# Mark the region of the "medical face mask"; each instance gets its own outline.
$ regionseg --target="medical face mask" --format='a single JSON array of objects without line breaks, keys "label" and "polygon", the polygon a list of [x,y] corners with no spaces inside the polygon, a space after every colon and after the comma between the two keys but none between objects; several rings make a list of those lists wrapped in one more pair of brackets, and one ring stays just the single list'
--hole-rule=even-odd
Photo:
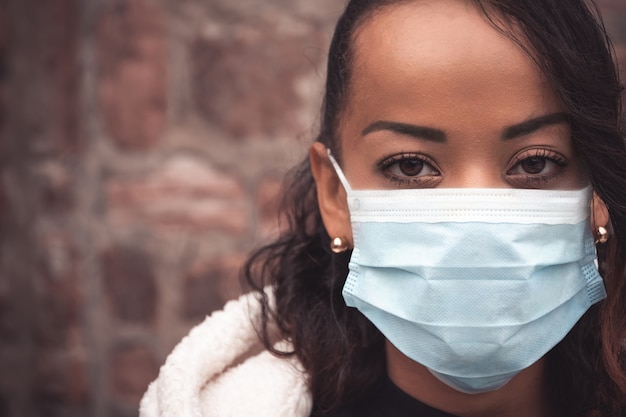
[{"label": "medical face mask", "polygon": [[607,296],[597,269],[595,247],[589,224],[590,187],[574,191],[503,189],[469,189],[353,190],[332,155],[332,163],[347,192],[354,243],[347,279],[343,288],[343,296],[347,305],[356,308],[370,320],[394,346],[411,359],[421,364],[447,385],[466,393],[480,393],[500,388],[519,372],[533,364],[564,338],[589,307]]}]

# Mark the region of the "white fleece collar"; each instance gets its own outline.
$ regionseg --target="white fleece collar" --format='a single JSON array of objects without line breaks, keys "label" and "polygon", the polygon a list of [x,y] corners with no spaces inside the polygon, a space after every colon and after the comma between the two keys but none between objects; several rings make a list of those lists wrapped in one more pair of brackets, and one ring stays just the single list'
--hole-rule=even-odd
[{"label": "white fleece collar", "polygon": [[[251,293],[226,304],[223,310],[215,312],[198,325],[177,345],[161,368],[158,378],[151,383],[141,402],[139,417],[308,417],[312,407],[312,401],[300,363],[295,358],[285,359],[276,357],[265,351],[249,357],[251,351],[258,351],[261,346],[254,328],[259,321],[260,305]],[[290,349],[289,343],[284,341],[276,345],[282,349]]]}]

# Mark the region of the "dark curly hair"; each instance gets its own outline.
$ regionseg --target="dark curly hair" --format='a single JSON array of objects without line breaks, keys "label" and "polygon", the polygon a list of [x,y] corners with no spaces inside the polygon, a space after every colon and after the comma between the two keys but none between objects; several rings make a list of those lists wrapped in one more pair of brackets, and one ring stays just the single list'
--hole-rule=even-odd
[{"label": "dark curly hair", "polygon": [[[519,44],[539,66],[567,109],[575,149],[588,170],[593,188],[609,209],[613,237],[599,248],[599,258],[608,298],[588,311],[565,339],[548,354],[548,363],[563,416],[606,417],[626,416],[626,376],[624,359],[621,355],[626,334],[626,287],[624,280],[626,261],[626,160],[621,101],[622,91],[610,41],[607,36],[595,4],[584,0],[473,0],[495,27]],[[355,309],[347,308],[340,293],[348,272],[349,253],[334,254],[329,250],[330,239],[325,230],[318,208],[316,190],[307,158],[287,176],[283,197],[283,212],[288,221],[288,228],[277,240],[254,253],[244,267],[244,277],[256,292],[263,306],[263,327],[258,331],[266,347],[278,355],[296,355],[307,371],[310,389],[314,399],[314,412],[324,413],[366,394],[385,373],[384,339],[378,330]],[[350,87],[354,39],[363,22],[384,8],[407,0],[351,0],[338,22],[329,51],[326,87],[319,134],[316,140],[326,145],[341,160],[337,129]],[[293,342],[293,353],[273,350],[270,328],[278,328],[279,336]],[[511,21],[522,30],[523,42],[509,30]],[[263,289],[270,285],[275,297],[275,304],[271,306]]]}]

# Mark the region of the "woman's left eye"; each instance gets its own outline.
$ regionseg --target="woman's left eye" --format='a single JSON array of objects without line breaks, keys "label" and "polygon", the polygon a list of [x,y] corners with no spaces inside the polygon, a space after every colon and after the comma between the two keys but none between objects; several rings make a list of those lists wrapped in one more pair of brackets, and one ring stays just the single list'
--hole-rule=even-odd
[{"label": "woman's left eye", "polygon": [[567,159],[561,154],[551,150],[543,149],[525,151],[521,154],[515,157],[514,164],[506,173],[514,182],[522,182],[527,186],[532,186],[541,183],[546,183],[560,174],[567,165]]}]

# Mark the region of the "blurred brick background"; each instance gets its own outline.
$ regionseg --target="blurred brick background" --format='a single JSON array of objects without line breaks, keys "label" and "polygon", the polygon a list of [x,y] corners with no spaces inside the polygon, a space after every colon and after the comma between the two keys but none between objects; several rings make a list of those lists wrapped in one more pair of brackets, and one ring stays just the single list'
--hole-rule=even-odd
[{"label": "blurred brick background", "polygon": [[[322,90],[325,55],[333,26],[344,2],[333,0],[0,0],[0,417],[68,416],[111,417],[135,416],[140,397],[170,350],[193,324],[240,292],[237,270],[247,253],[276,232],[275,208],[282,176],[303,154],[315,131]],[[626,1],[602,0],[602,9],[620,54],[626,58]]]}]

